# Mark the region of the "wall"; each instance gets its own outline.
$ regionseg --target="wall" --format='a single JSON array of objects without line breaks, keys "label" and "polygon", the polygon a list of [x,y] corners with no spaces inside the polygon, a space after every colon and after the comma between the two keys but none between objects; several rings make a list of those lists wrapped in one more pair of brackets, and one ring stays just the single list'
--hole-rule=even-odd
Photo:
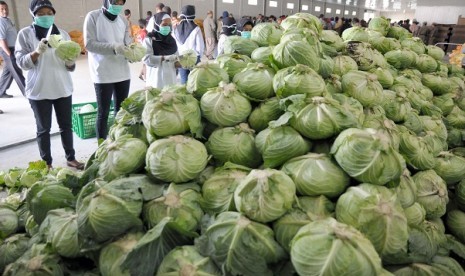
[{"label": "wall", "polygon": [[410,22],[412,22],[414,18],[418,20],[415,14],[415,11],[411,11],[413,12],[405,12],[407,13],[399,12],[380,12],[380,16],[383,16],[387,18],[390,18],[392,23],[396,22],[400,20],[410,19]]},{"label": "wall", "polygon": [[461,6],[417,6],[415,17],[419,22],[427,21],[429,25],[434,22],[442,24],[457,24],[458,19],[459,15],[465,16],[465,7]]}]

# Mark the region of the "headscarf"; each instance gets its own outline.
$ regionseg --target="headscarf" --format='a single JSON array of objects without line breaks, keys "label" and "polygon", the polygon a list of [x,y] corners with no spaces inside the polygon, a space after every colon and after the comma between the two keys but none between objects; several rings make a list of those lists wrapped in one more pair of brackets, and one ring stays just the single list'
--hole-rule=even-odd
[{"label": "headscarf", "polygon": [[237,26],[237,31],[239,36],[240,34],[243,30],[244,26],[249,24],[250,25],[254,26],[253,22],[250,18],[247,17],[241,18],[238,25]]},{"label": "headscarf", "polygon": [[[113,3],[114,3],[115,0],[103,0],[102,11],[103,13],[109,20],[114,21],[118,16],[119,15],[114,15],[108,12],[109,5]],[[126,0],[122,0],[125,2],[122,4],[125,4]]]},{"label": "headscarf", "polygon": [[[50,8],[53,12],[55,15],[56,11],[53,7],[52,3],[48,0],[32,0],[30,4],[29,11],[32,16],[35,17],[35,15],[40,9],[45,7]],[[30,25],[32,26],[30,27],[34,29],[34,32],[36,37],[39,41],[43,38],[46,38],[49,29],[41,27],[35,24]],[[58,29],[54,23],[53,25],[51,34],[60,34],[59,30]]]},{"label": "headscarf", "polygon": [[171,55],[177,52],[177,45],[175,40],[171,34],[164,36],[159,33],[160,26],[165,18],[166,19],[171,18],[167,13],[161,12],[154,15],[154,30],[147,35],[152,39],[152,47],[154,55]]},{"label": "headscarf", "polygon": [[181,20],[179,24],[177,25],[176,30],[176,34],[175,32],[176,38],[182,45],[186,41],[190,34],[197,26],[194,22],[195,16],[195,6],[191,5],[187,5],[182,8],[180,16]]},{"label": "headscarf", "polygon": [[226,17],[228,18],[223,18],[222,23],[222,30],[221,34],[225,34],[226,36],[230,36],[235,34],[236,30],[236,22],[234,18]]}]

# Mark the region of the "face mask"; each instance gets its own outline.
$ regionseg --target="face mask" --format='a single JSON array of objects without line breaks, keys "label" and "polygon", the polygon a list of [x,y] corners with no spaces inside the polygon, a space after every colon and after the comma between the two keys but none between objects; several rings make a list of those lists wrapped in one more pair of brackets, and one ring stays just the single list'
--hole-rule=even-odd
[{"label": "face mask", "polygon": [[55,16],[49,16],[43,15],[45,16],[38,16],[34,17],[34,23],[39,26],[45,28],[49,28],[53,25]]},{"label": "face mask", "polygon": [[170,33],[171,29],[169,26],[160,26],[159,29],[159,31],[158,31],[161,35],[166,36]]},{"label": "face mask", "polygon": [[242,31],[241,33],[241,37],[248,39],[252,38],[251,37],[251,32],[249,31]]},{"label": "face mask", "polygon": [[110,4],[108,9],[106,10],[110,13],[114,15],[119,15],[123,8],[123,5],[116,5]]}]

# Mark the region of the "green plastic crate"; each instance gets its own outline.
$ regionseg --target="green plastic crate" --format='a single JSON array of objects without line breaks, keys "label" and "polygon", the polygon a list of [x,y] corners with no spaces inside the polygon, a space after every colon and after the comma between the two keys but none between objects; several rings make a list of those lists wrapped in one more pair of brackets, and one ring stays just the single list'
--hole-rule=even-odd
[{"label": "green plastic crate", "polygon": [[[72,126],[73,130],[80,138],[85,139],[89,138],[96,137],[96,131],[97,111],[95,111],[84,113],[80,113],[80,109],[85,105],[89,104],[93,105],[96,110],[97,108],[97,102],[90,102],[86,103],[72,104]],[[113,111],[114,111],[113,102],[112,102],[110,107],[110,111],[108,119],[108,129],[113,124],[114,120]]]}]

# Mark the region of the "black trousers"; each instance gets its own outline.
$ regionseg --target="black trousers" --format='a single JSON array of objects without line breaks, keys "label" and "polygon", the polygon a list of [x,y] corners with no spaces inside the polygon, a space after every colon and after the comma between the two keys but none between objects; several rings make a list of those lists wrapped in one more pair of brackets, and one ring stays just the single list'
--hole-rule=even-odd
[{"label": "black trousers", "polygon": [[114,100],[114,114],[116,115],[120,108],[122,102],[127,98],[129,94],[130,84],[130,80],[125,80],[125,81],[114,83],[94,83],[96,93],[97,103],[98,108],[97,112],[96,133],[97,139],[106,139],[108,132],[108,120],[111,102],[112,96]]},{"label": "black trousers", "polygon": [[64,149],[66,158],[69,162],[75,160],[75,151],[73,145],[72,120],[72,96],[51,100],[29,100],[32,109],[36,120],[37,132],[37,140],[41,157],[42,159],[46,161],[48,165],[52,164],[50,132],[52,121],[52,110],[54,109],[60,132],[62,145]]},{"label": "black trousers", "polygon": [[14,55],[14,47],[8,47],[11,53],[9,57],[0,47],[0,55],[4,62],[4,68],[2,73],[0,76],[0,96],[6,93],[6,92],[10,87],[13,80],[14,79],[23,95],[25,94],[25,79],[20,68],[17,66],[16,59]]}]

